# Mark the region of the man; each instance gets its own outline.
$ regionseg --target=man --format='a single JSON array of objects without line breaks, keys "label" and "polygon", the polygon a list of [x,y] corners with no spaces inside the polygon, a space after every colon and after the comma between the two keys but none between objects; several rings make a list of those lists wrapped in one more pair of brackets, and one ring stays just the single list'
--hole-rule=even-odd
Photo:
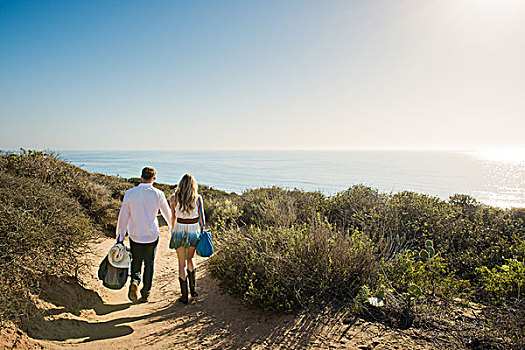
[{"label": "man", "polygon": [[[156,179],[156,170],[152,167],[146,167],[142,170],[141,179],[141,183],[136,187],[126,191],[119,215],[116,232],[117,242],[123,242],[127,232],[130,240],[131,256],[131,282],[128,293],[128,298],[132,301],[147,302],[149,300],[154,268],[154,262],[159,236],[159,225],[157,219],[157,215],[159,210],[169,226],[171,222],[171,212],[165,196],[163,192],[153,187],[153,183]],[[141,298],[138,300],[138,288],[141,281],[141,271],[144,262],[143,287],[141,290]]]}]

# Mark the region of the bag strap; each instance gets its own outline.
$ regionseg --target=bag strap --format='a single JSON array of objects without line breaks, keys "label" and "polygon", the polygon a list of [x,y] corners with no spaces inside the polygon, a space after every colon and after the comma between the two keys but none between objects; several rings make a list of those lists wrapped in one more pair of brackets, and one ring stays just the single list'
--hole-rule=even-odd
[{"label": "bag strap", "polygon": [[200,195],[197,200],[198,204],[199,213],[199,217],[201,222],[201,228],[204,229],[206,225],[205,220],[204,212],[203,211],[203,207]]}]

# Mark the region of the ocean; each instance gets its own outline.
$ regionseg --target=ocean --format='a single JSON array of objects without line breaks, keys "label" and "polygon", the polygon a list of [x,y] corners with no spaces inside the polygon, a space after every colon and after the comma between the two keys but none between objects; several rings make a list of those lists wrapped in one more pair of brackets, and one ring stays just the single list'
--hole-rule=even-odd
[{"label": "ocean", "polygon": [[363,184],[388,193],[411,191],[437,196],[445,200],[454,193],[468,194],[483,203],[503,207],[525,207],[525,150],[508,151],[341,151],[58,151],[61,158],[88,171],[124,177],[139,177],[142,168],[149,164],[157,169],[157,182],[172,184],[178,183],[183,174],[192,173],[199,183],[229,192],[241,193],[247,189],[262,187],[277,186],[287,189],[298,189],[320,192],[331,195],[357,184]]}]

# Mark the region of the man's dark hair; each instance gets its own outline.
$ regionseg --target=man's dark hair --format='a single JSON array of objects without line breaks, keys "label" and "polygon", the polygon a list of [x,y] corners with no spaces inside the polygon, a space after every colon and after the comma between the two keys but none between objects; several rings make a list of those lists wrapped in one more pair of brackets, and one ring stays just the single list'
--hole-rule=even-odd
[{"label": "man's dark hair", "polygon": [[156,172],[155,168],[149,166],[142,168],[142,172],[141,177],[145,180],[149,181],[150,180],[154,177],[156,176]]}]

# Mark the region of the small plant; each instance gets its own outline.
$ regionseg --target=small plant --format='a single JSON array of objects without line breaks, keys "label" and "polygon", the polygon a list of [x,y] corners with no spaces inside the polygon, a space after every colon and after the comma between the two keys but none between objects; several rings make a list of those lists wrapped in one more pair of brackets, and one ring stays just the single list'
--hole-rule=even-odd
[{"label": "small plant", "polygon": [[425,269],[429,272],[428,275],[432,288],[432,296],[435,296],[435,274],[436,272],[434,266],[434,262],[435,252],[433,242],[432,240],[426,240],[425,244],[425,248],[424,248],[419,252],[419,256],[425,264]]},{"label": "small plant", "polygon": [[367,285],[364,285],[361,289],[360,295],[362,303],[371,305],[375,307],[379,307],[384,306],[385,302],[384,300],[385,296],[385,291],[384,286],[380,285],[376,291],[375,296],[372,295],[375,293],[372,293]]},{"label": "small plant", "polygon": [[411,285],[408,289],[408,291],[407,296],[409,301],[413,300],[420,297],[422,294],[420,287],[416,285]]},{"label": "small plant", "polygon": [[406,236],[401,236],[398,234],[396,234],[395,241],[397,246],[400,247],[404,246],[404,245],[406,242]]},{"label": "small plant", "polygon": [[406,311],[406,316],[410,319],[413,312],[413,305],[415,304],[415,300],[416,300],[422,296],[422,293],[420,287],[416,285],[412,285],[408,288],[408,292],[406,294],[406,308],[405,313]]},{"label": "small plant", "polygon": [[365,285],[364,285],[361,290],[361,298],[362,302],[368,302],[369,296],[369,288]]},{"label": "small plant", "polygon": [[377,295],[377,298],[382,301],[386,300],[385,299],[385,290],[384,286],[381,285],[379,288]]},{"label": "small plant", "polygon": [[420,258],[425,261],[434,258],[435,252],[434,248],[433,243],[431,240],[427,240],[425,243],[425,247],[427,248],[422,249],[419,253]]}]

